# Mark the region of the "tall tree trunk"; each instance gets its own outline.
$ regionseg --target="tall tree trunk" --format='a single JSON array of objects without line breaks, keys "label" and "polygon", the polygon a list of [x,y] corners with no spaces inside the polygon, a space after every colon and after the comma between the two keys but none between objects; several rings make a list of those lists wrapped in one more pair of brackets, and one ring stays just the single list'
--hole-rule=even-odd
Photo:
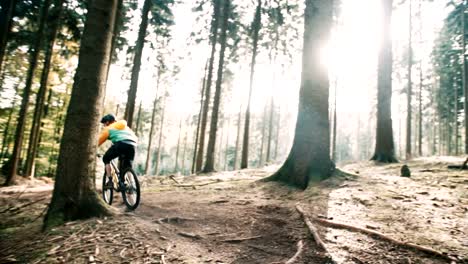
[{"label": "tall tree trunk", "polygon": [[54,226],[63,222],[79,219],[112,214],[96,192],[93,180],[96,170],[95,154],[97,149],[96,136],[98,132],[98,126],[102,105],[102,97],[105,91],[107,68],[109,61],[112,33],[117,5],[117,0],[93,0],[90,4],[81,43],[78,67],[76,71],[72,93],[65,121],[64,130],[58,163],[55,185],[51,202],[44,220],[44,227]]},{"label": "tall tree trunk", "polygon": [[151,123],[149,135],[148,143],[146,160],[145,165],[145,170],[144,172],[147,176],[150,169],[150,159],[153,136],[153,134],[155,125],[154,122],[156,114],[157,108],[158,90],[159,92],[160,76],[161,74],[158,70],[158,76],[156,86],[156,92],[155,97],[153,103],[153,109],[151,119]]},{"label": "tall tree trunk", "polygon": [[142,11],[142,20],[140,24],[138,36],[135,49],[135,53],[133,63],[133,67],[131,75],[131,81],[130,88],[128,92],[128,98],[125,111],[124,117],[127,121],[127,126],[132,127],[133,123],[133,119],[136,97],[138,85],[139,75],[141,64],[141,60],[144,47],[145,38],[148,24],[148,15],[152,5],[152,0],[145,0]]},{"label": "tall tree trunk", "polygon": [[214,171],[214,159],[216,139],[218,118],[220,102],[221,94],[221,87],[223,78],[224,60],[225,51],[227,43],[227,38],[228,20],[230,12],[230,0],[224,0],[224,1],[221,30],[220,41],[221,48],[220,46],[218,67],[217,76],[213,106],[211,118],[209,138],[208,142],[206,160],[203,172],[210,172]]},{"label": "tall tree trunk", "polygon": [[238,158],[240,142],[241,121],[242,111],[242,105],[241,105],[239,110],[238,117],[237,127],[236,142],[233,165],[235,171],[236,170],[238,169]]},{"label": "tall tree trunk", "polygon": [[6,47],[9,33],[10,33],[12,25],[13,17],[17,0],[4,0],[6,1],[1,1],[0,10],[0,72],[2,72],[3,58],[5,54]]},{"label": "tall tree trunk", "polygon": [[211,27],[211,41],[212,45],[209,63],[208,70],[208,75],[206,83],[205,99],[203,105],[203,112],[201,122],[201,126],[199,136],[199,144],[197,154],[196,168],[196,172],[201,171],[202,169],[204,152],[207,121],[210,101],[212,80],[213,72],[213,67],[215,57],[218,34],[218,30],[220,22],[219,20],[220,6],[220,0],[214,0],[214,9]]},{"label": "tall tree trunk", "polygon": [[418,135],[418,155],[421,156],[422,156],[422,140],[423,136],[422,135],[422,98],[423,80],[422,67],[422,63],[420,63],[420,82],[418,100],[419,105],[418,106],[418,130],[419,128]]},{"label": "tall tree trunk", "polygon": [[161,159],[162,147],[162,143],[164,124],[165,113],[166,103],[166,88],[165,88],[163,93],[162,104],[162,111],[160,123],[160,130],[158,142],[158,148],[156,160],[155,169],[155,174],[156,176],[159,175],[159,168]]},{"label": "tall tree trunk", "polygon": [[36,96],[36,101],[31,130],[30,133],[28,150],[27,155],[26,167],[24,176],[28,177],[33,176],[32,173],[39,144],[39,134],[41,126],[41,121],[44,110],[45,100],[48,88],[48,80],[51,62],[55,41],[59,27],[59,23],[63,6],[64,0],[59,0],[55,2],[54,18],[51,27],[49,39],[46,49],[46,53],[41,77],[40,86],[39,90]]},{"label": "tall tree trunk", "polygon": [[177,144],[176,153],[175,162],[174,173],[177,173],[178,169],[179,171],[178,161],[180,146],[181,135],[182,129],[182,118],[181,118],[179,126],[179,131]]},{"label": "tall tree trunk", "polygon": [[28,112],[29,100],[34,75],[43,39],[45,23],[47,19],[51,0],[45,0],[43,4],[39,21],[39,26],[37,31],[35,40],[30,49],[30,57],[29,61],[30,63],[27,75],[25,87],[23,91],[22,99],[15,135],[15,140],[12,157],[11,158],[11,166],[6,178],[5,185],[7,186],[15,183],[15,178],[19,165],[19,160],[21,156],[21,150],[23,143],[23,139],[26,122],[26,113]]},{"label": "tall tree trunk", "polygon": [[305,189],[312,182],[328,178],[334,172],[334,165],[330,158],[329,98],[329,83],[328,72],[320,62],[320,47],[329,39],[332,23],[333,0],[306,0],[302,62],[301,86],[300,90],[298,114],[293,145],[288,157],[282,167],[269,179],[285,182]]},{"label": "tall tree trunk", "polygon": [[200,135],[200,128],[204,103],[204,100],[203,100],[205,92],[206,85],[207,71],[209,61],[205,65],[205,71],[204,77],[202,82],[202,86],[200,100],[200,108],[198,116],[196,132],[195,137],[195,141],[194,146],[192,163],[191,172],[192,174],[195,173],[195,169],[197,158],[197,151],[198,143]]},{"label": "tall tree trunk", "polygon": [[221,168],[221,164],[222,150],[224,136],[225,128],[225,121],[224,114],[221,114],[220,120],[221,132],[220,136],[219,141],[217,160],[215,164],[214,165],[219,168]]},{"label": "tall tree trunk", "polygon": [[406,158],[407,160],[411,159],[412,155],[411,139],[412,135],[411,129],[412,121],[412,108],[411,104],[412,98],[412,0],[408,0],[409,4],[409,32],[408,55],[408,73],[407,102],[407,106],[406,139]]},{"label": "tall tree trunk", "polygon": [[395,157],[393,135],[391,112],[392,79],[392,42],[390,37],[391,29],[392,5],[393,0],[382,0],[383,5],[383,18],[382,29],[383,37],[379,51],[378,70],[377,112],[376,145],[374,154],[371,159],[381,162],[388,162],[386,163],[398,162]]},{"label": "tall tree trunk", "polygon": [[261,25],[261,0],[258,0],[258,2],[254,18],[254,21],[252,25],[253,37],[253,41],[252,48],[253,48],[251,61],[250,76],[250,80],[248,101],[246,111],[244,128],[243,145],[242,150],[241,165],[241,169],[244,169],[248,167],[249,143],[250,116],[251,94],[252,96],[253,80],[257,53],[259,33]]}]

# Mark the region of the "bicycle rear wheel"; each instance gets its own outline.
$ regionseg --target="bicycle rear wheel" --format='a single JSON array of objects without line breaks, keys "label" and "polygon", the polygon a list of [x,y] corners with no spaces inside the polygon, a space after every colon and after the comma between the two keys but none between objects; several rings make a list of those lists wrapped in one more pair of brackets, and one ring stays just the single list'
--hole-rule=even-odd
[{"label": "bicycle rear wheel", "polygon": [[110,178],[108,177],[107,177],[106,173],[104,173],[102,183],[102,195],[103,199],[107,204],[111,205],[113,200],[113,186]]},{"label": "bicycle rear wheel", "polygon": [[138,179],[135,172],[130,168],[124,170],[121,178],[123,181],[125,187],[122,191],[122,195],[125,205],[126,203],[127,208],[131,210],[135,210],[138,206],[140,201],[140,187]]}]

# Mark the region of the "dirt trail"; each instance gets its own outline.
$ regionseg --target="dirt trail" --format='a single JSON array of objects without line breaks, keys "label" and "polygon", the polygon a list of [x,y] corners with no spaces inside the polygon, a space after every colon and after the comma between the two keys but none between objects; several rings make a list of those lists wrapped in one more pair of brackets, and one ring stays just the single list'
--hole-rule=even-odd
[{"label": "dirt trail", "polygon": [[[467,263],[468,253],[468,174],[463,171],[448,171],[446,165],[460,162],[461,158],[456,160],[442,159],[415,160],[409,164],[412,174],[411,178],[398,177],[401,164],[379,166],[369,162],[344,166],[343,169],[359,176],[338,176],[314,186],[303,192],[273,183],[260,183],[256,181],[275,171],[276,167],[268,167],[261,170],[251,170],[190,177],[176,177],[142,178],[143,193],[141,206],[133,213],[126,212],[118,197],[114,205],[122,214],[111,219],[94,219],[74,222],[46,233],[38,233],[39,220],[32,222],[44,209],[46,200],[15,211],[13,207],[46,197],[50,197],[50,192],[23,193],[0,190],[0,211],[2,215],[0,222],[0,262],[39,263],[252,263],[284,263],[296,253],[298,240],[305,241],[304,251],[295,263],[333,263],[316,246],[300,215],[295,210],[295,205],[300,204],[310,216],[320,215],[337,222],[370,228],[399,240],[408,241],[459,257],[458,263]],[[334,262],[342,263],[450,263],[450,261],[400,247],[363,234],[316,225]]]}]

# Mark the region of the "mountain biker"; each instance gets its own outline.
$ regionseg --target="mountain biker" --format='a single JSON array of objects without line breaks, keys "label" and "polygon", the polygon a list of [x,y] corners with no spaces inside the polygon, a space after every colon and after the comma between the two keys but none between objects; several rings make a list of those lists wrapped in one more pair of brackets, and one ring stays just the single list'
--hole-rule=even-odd
[{"label": "mountain biker", "polygon": [[[104,127],[99,136],[98,142],[98,146],[101,146],[108,138],[113,144],[106,152],[103,157],[103,161],[105,165],[106,175],[111,178],[111,168],[110,161],[122,155],[125,155],[125,159],[129,161],[129,162],[133,161],[135,154],[135,150],[138,142],[137,137],[133,131],[127,126],[127,122],[123,120],[116,121],[115,117],[111,114],[107,114],[102,118],[100,122],[104,125]],[[112,184],[111,180],[109,184]]]}]

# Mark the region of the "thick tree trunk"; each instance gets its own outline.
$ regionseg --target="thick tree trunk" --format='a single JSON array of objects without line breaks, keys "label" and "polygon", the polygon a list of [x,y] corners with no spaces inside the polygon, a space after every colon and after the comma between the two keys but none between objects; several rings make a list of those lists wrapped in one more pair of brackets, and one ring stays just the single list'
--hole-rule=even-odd
[{"label": "thick tree trunk", "polygon": [[33,176],[32,173],[39,144],[39,136],[41,125],[42,116],[44,111],[45,99],[47,93],[48,87],[48,80],[51,62],[55,41],[59,27],[59,23],[63,6],[64,0],[56,1],[56,6],[53,14],[54,18],[51,27],[48,45],[47,45],[43,68],[41,77],[40,86],[39,90],[36,96],[36,101],[31,130],[30,133],[28,150],[27,154],[26,167],[24,176],[28,177]]},{"label": "thick tree trunk", "polygon": [[199,136],[199,144],[197,152],[196,168],[196,172],[201,171],[202,169],[204,152],[207,121],[210,101],[212,80],[214,63],[218,34],[218,30],[220,22],[219,20],[220,6],[220,0],[214,0],[214,9],[211,27],[211,41],[212,45],[208,69],[208,75],[206,83],[205,99],[203,103],[203,112],[201,122],[201,126]]},{"label": "thick tree trunk", "polygon": [[250,118],[251,95],[252,95],[253,82],[256,60],[257,53],[259,33],[261,25],[261,0],[258,0],[258,2],[254,18],[254,21],[252,25],[253,35],[253,41],[252,48],[253,48],[251,61],[249,93],[248,100],[245,117],[244,131],[242,152],[241,161],[241,169],[244,169],[248,167],[249,143]]},{"label": "thick tree trunk", "polygon": [[59,157],[55,184],[52,199],[44,221],[44,227],[50,227],[66,221],[91,217],[110,215],[111,211],[99,197],[95,189],[95,184],[93,180],[95,174],[98,126],[107,77],[107,65],[109,61],[112,33],[117,5],[117,0],[93,0],[88,11],[85,27],[81,43],[78,67],[76,71],[71,98],[66,117]]},{"label": "thick tree trunk", "polygon": [[214,171],[214,159],[216,139],[218,120],[219,109],[220,105],[221,93],[221,87],[223,78],[224,62],[225,51],[227,43],[228,20],[230,12],[230,0],[224,0],[223,10],[221,31],[220,40],[220,49],[217,76],[214,99],[212,113],[211,118],[209,138],[208,142],[206,160],[205,165],[203,171],[205,173]]},{"label": "thick tree trunk", "polygon": [[331,29],[333,1],[327,0],[307,0],[305,9],[304,38],[302,61],[302,71],[298,113],[294,139],[292,148],[287,159],[283,165],[270,179],[284,182],[306,189],[310,182],[317,181],[330,177],[334,170],[334,165],[330,158],[329,96],[329,83],[328,72],[320,62],[320,49],[324,42],[328,41]]},{"label": "thick tree trunk", "polygon": [[156,86],[156,92],[155,97],[153,103],[153,107],[151,119],[151,123],[149,135],[148,143],[146,160],[145,165],[145,170],[144,172],[147,176],[150,169],[150,158],[152,145],[153,135],[155,124],[154,124],[157,108],[158,91],[159,91],[160,78],[161,72],[160,74],[158,70],[158,76]]},{"label": "thick tree trunk", "polygon": [[233,165],[235,171],[236,170],[238,169],[238,157],[240,144],[240,140],[241,122],[242,111],[242,107],[241,105],[239,111],[238,116],[237,129],[236,140],[236,144],[235,149]]},{"label": "thick tree trunk", "polygon": [[191,173],[195,173],[195,169],[197,158],[197,150],[200,133],[200,128],[204,103],[204,101],[203,101],[206,85],[207,72],[208,64],[208,60],[205,66],[205,71],[204,77],[202,81],[202,86],[200,98],[200,108],[198,116],[197,125],[197,127],[195,133],[195,141],[194,145],[192,162]]},{"label": "thick tree trunk", "polygon": [[390,36],[392,8],[392,0],[382,0],[383,6],[383,20],[382,27],[383,39],[379,50],[378,73],[377,109],[376,145],[374,154],[371,159],[381,162],[398,162],[395,157],[391,113],[392,78],[392,44]]},{"label": "thick tree trunk", "polygon": [[17,0],[3,0],[5,1],[1,1],[0,10],[0,72],[2,72],[2,70],[3,60],[6,48],[9,33],[10,33],[12,25],[13,17]]},{"label": "thick tree trunk", "polygon": [[15,178],[19,165],[19,160],[21,156],[21,150],[23,143],[23,139],[26,122],[26,115],[28,111],[29,101],[34,73],[36,68],[40,50],[42,44],[44,32],[45,22],[47,19],[51,0],[45,0],[42,7],[36,38],[30,49],[30,61],[25,87],[23,91],[21,104],[15,135],[15,140],[12,157],[11,158],[11,166],[6,178],[5,185],[7,186],[15,183]]},{"label": "thick tree trunk", "polygon": [[128,92],[128,98],[125,111],[124,117],[127,121],[127,125],[132,128],[133,124],[133,118],[135,106],[136,97],[138,85],[139,75],[141,64],[142,53],[144,48],[144,44],[145,40],[148,23],[148,16],[150,9],[152,5],[152,0],[145,0],[142,11],[142,20],[140,24],[138,36],[135,49],[135,53],[133,63],[133,67],[131,77],[131,81],[130,88]]},{"label": "thick tree trunk", "polygon": [[406,159],[408,160],[412,158],[412,151],[411,140],[412,134],[411,130],[412,120],[412,103],[411,105],[412,97],[412,4],[412,0],[408,0],[409,2],[409,33],[408,56],[408,73],[407,102],[407,106],[406,139]]}]

